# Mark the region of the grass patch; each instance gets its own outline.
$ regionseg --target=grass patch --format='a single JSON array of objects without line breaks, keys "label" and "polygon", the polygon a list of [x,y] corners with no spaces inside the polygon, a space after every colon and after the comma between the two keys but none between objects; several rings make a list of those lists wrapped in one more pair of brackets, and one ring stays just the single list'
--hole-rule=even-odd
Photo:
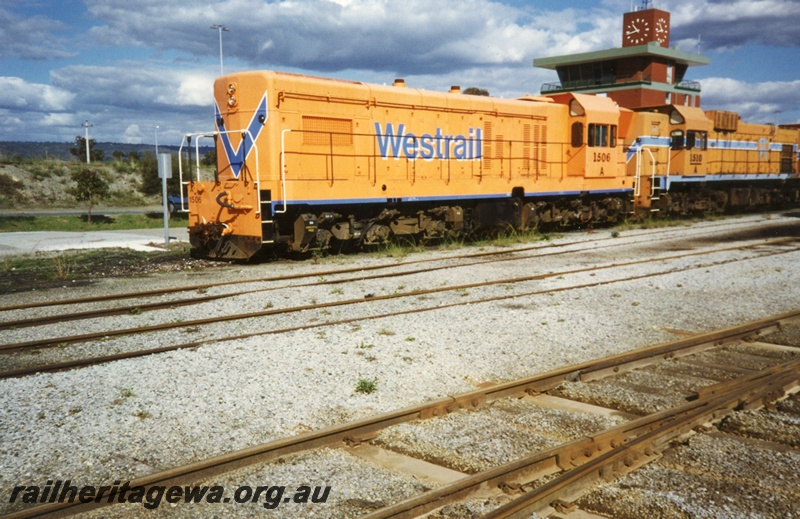
[{"label": "grass patch", "polygon": [[162,251],[152,252],[115,248],[77,250],[45,255],[25,255],[4,257],[0,258],[0,292],[9,293],[64,285],[66,283],[76,284],[93,282],[99,278],[120,275],[132,276],[145,275],[157,270],[163,265],[180,264],[186,261],[189,256],[189,244],[177,243]]},{"label": "grass patch", "polygon": [[[105,215],[100,211],[93,211],[92,222],[88,223],[87,215],[49,216],[12,216],[0,217],[0,232],[32,232],[45,231],[78,232],[163,228],[163,213]],[[169,227],[180,228],[188,226],[187,214],[178,213],[169,220]]]}]

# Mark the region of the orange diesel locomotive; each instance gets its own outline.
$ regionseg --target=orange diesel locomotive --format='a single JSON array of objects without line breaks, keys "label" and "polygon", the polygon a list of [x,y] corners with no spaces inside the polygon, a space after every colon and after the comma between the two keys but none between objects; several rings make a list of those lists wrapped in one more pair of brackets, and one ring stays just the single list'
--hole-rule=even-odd
[{"label": "orange diesel locomotive", "polygon": [[217,132],[192,136],[196,146],[203,137],[215,138],[219,166],[213,178],[202,178],[199,167],[181,182],[188,187],[190,239],[196,256],[247,259],[264,247],[298,251],[340,243],[375,244],[397,235],[442,236],[463,234],[503,224],[525,229],[541,222],[614,222],[631,212],[634,178],[627,173],[620,128],[620,110],[613,101],[597,96],[567,95],[554,99],[533,97],[511,100],[461,94],[455,86],[449,94],[406,88],[402,81],[385,86],[267,71],[229,75],[215,82]]},{"label": "orange diesel locomotive", "polygon": [[219,162],[215,174],[203,174],[197,164],[180,179],[188,191],[189,234],[195,256],[246,260],[261,250],[296,251],[347,244],[362,245],[380,243],[394,236],[440,237],[468,234],[479,230],[504,226],[525,229],[541,224],[568,226],[593,222],[615,222],[637,212],[681,213],[772,205],[798,201],[797,146],[799,131],[741,123],[735,113],[703,113],[698,107],[672,106],[638,112],[622,108],[607,97],[570,93],[510,100],[461,94],[457,86],[447,94],[408,88],[401,79],[387,86],[269,71],[228,75],[215,81],[216,132],[189,136],[195,146],[214,138]]}]

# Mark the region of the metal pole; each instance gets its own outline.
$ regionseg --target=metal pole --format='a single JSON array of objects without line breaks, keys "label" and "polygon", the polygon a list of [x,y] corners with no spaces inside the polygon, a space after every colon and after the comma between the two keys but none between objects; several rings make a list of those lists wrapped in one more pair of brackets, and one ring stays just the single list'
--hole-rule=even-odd
[{"label": "metal pole", "polygon": [[216,24],[211,26],[209,28],[218,30],[219,36],[220,63],[220,76],[224,75],[223,68],[223,58],[222,35],[223,31],[227,32],[230,30],[224,25],[220,24]]},{"label": "metal pole", "polygon": [[94,126],[87,121],[81,125],[85,128],[85,136],[86,158],[86,163],[89,164],[90,162],[90,158],[89,135],[89,128]]},{"label": "metal pole", "polygon": [[162,204],[164,227],[164,232],[165,246],[169,246],[169,227],[168,223],[169,219],[169,206],[167,196],[167,176],[161,171],[161,165],[158,150],[158,132],[159,126],[155,125],[155,146],[157,163],[159,167],[159,172],[162,177]]},{"label": "metal pole", "polygon": [[169,224],[168,226],[169,216],[167,194],[167,179],[171,177],[172,170],[171,165],[171,156],[169,153],[157,154],[158,173],[162,180],[163,219],[164,223],[164,232],[165,246],[169,246]]},{"label": "metal pole", "polygon": [[[162,175],[162,189],[163,211],[164,233],[164,242],[165,246],[169,246],[169,217],[170,219],[169,211],[167,195],[167,179],[166,175]],[[156,156],[158,161],[158,153]]]}]

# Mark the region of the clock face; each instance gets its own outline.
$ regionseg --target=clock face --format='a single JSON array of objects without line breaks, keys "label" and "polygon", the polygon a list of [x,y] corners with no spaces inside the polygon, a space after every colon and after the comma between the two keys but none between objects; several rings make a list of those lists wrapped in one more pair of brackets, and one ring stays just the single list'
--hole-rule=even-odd
[{"label": "clock face", "polygon": [[668,41],[669,31],[669,25],[665,18],[661,17],[657,20],[655,27],[655,34],[656,38],[659,43],[664,44]]},{"label": "clock face", "polygon": [[632,18],[624,29],[624,34],[626,42],[633,44],[640,44],[651,40],[649,39],[650,35],[650,27],[649,22],[640,17]]}]

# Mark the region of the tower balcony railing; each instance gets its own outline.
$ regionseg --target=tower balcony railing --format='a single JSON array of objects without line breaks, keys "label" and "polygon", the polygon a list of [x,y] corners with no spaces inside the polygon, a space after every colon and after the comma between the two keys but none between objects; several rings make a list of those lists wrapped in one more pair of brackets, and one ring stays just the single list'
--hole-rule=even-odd
[{"label": "tower balcony railing", "polygon": [[675,89],[685,90],[689,90],[697,92],[701,92],[701,86],[699,82],[695,81],[684,81],[675,85]]},{"label": "tower balcony railing", "polygon": [[609,77],[582,79],[563,83],[557,82],[547,83],[543,84],[541,91],[542,94],[570,91],[583,90],[599,89],[623,85],[638,84],[652,84],[651,75],[638,73],[632,76],[621,78]]},{"label": "tower balcony railing", "polygon": [[[623,78],[597,78],[569,81],[564,83],[556,82],[546,83],[542,85],[541,94],[548,94],[573,91],[606,89],[614,87],[641,84],[649,85],[653,83],[650,75],[644,74],[636,74],[636,75]],[[698,81],[683,81],[673,86],[677,90],[700,92],[702,87]]]}]

